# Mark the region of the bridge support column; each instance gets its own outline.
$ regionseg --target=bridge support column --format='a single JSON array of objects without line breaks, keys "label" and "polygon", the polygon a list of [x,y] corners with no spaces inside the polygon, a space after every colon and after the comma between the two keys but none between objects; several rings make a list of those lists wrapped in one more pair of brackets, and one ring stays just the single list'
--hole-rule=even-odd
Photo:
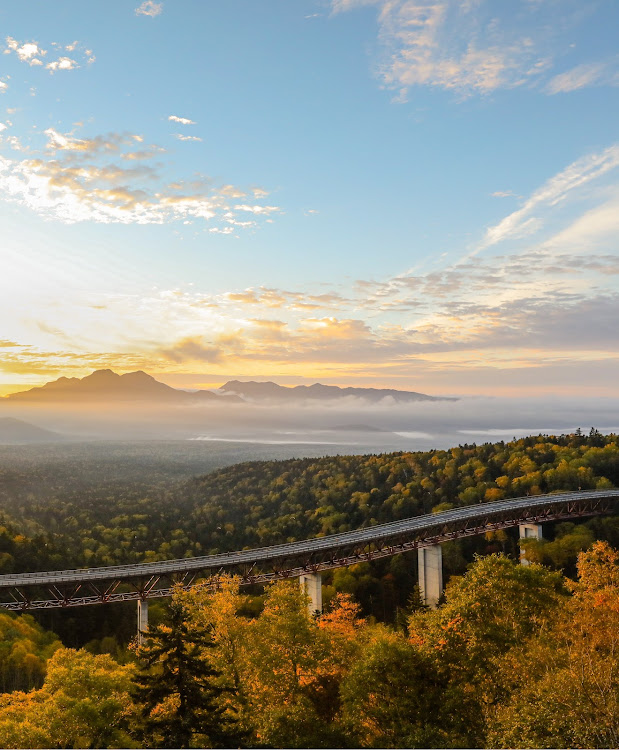
[{"label": "bridge support column", "polygon": [[300,586],[309,597],[308,610],[311,615],[322,612],[322,581],[320,573],[305,573],[299,577]]},{"label": "bridge support column", "polygon": [[137,599],[137,629],[138,631],[137,636],[138,644],[141,645],[144,640],[144,632],[148,630],[148,601],[145,599]]},{"label": "bridge support column", "polygon": [[418,548],[418,566],[419,586],[422,600],[430,608],[435,609],[443,590],[442,557],[441,545],[432,545],[426,547]]},{"label": "bridge support column", "polygon": [[[520,539],[542,539],[542,525],[533,523],[524,523],[519,525],[519,535]],[[530,564],[530,561],[526,557],[526,550],[522,547],[520,547],[520,564],[525,566]]]}]

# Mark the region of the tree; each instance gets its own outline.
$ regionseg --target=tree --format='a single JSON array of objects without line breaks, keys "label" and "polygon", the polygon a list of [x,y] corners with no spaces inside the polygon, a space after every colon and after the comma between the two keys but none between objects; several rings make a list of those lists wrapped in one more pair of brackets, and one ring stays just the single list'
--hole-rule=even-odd
[{"label": "tree", "polygon": [[500,667],[515,685],[511,693],[490,713],[488,742],[493,747],[619,747],[619,552],[599,542],[578,557],[579,581],[570,600],[565,603],[554,625],[514,651]]},{"label": "tree", "polygon": [[452,732],[463,739],[462,744],[482,745],[485,732],[484,709],[512,686],[504,684],[497,667],[506,653],[535,633],[550,619],[562,600],[562,576],[537,565],[522,566],[498,553],[474,560],[464,576],[452,579],[445,590],[445,604],[432,612],[413,614],[409,619],[409,638],[422,654],[433,662],[437,671],[446,681],[444,705],[451,705]]},{"label": "tree", "polygon": [[[340,745],[341,738],[331,725],[329,712],[323,712],[326,694],[333,699],[332,683],[325,675],[324,668],[328,652],[327,639],[307,610],[308,599],[296,580],[276,583],[268,591],[263,612],[247,628],[248,644],[245,650],[244,682],[254,721],[258,741],[269,745],[287,747],[331,747]],[[334,697],[337,705],[337,684]]]},{"label": "tree", "polygon": [[425,657],[402,636],[382,626],[375,626],[365,634],[367,639],[363,649],[341,686],[342,706],[342,721],[351,740],[365,747],[444,747],[446,736],[441,708],[445,686],[429,658]]},{"label": "tree", "polygon": [[135,679],[135,697],[140,708],[145,733],[153,744],[160,747],[189,748],[194,738],[199,738],[199,742],[214,747],[226,747],[240,743],[235,719],[221,701],[225,689],[217,684],[220,673],[203,658],[203,651],[212,647],[213,639],[208,629],[198,627],[195,622],[188,623],[186,608],[180,595],[174,595],[169,606],[169,624],[160,624],[150,629],[146,642],[137,649],[137,656],[142,666]]},{"label": "tree", "polygon": [[19,692],[0,696],[0,746],[8,748],[15,747],[43,748],[50,747],[66,748],[79,747],[134,747],[126,728],[133,716],[133,705],[130,695],[133,666],[120,666],[108,655],[95,656],[85,651],[60,648],[50,660],[46,679],[42,689],[27,693]]}]

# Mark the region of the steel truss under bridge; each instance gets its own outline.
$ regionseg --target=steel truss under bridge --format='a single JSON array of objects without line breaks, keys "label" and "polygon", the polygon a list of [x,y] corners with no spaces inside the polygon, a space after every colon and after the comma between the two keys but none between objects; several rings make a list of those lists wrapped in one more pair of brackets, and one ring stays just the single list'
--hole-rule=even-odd
[{"label": "steel truss under bridge", "polygon": [[215,587],[219,577],[225,574],[238,576],[242,585],[269,582],[351,565],[355,563],[386,557],[451,540],[529,523],[537,523],[612,513],[619,496],[619,489],[598,491],[584,491],[526,497],[479,504],[411,518],[349,532],[268,547],[186,559],[99,568],[0,575],[0,608],[16,611],[71,607],[170,596],[176,586],[188,588],[195,586]]}]

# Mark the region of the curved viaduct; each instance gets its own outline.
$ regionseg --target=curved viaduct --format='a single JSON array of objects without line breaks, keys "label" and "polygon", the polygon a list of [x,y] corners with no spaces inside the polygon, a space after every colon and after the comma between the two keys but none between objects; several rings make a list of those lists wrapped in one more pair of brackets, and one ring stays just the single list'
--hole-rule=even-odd
[{"label": "curved viaduct", "polygon": [[619,497],[619,489],[599,491],[583,491],[518,498],[475,505],[411,518],[349,532],[268,547],[176,560],[99,568],[0,575],[0,608],[17,611],[78,606],[137,600],[139,626],[142,631],[147,625],[147,602],[149,598],[170,596],[174,586],[210,585],[222,574],[239,575],[242,584],[263,583],[297,576],[308,587],[313,609],[321,609],[320,588],[320,571],[327,570],[419,549],[421,592],[430,605],[435,605],[442,586],[440,543],[450,540],[518,526],[521,536],[541,536],[541,522],[592,516],[612,512]]}]

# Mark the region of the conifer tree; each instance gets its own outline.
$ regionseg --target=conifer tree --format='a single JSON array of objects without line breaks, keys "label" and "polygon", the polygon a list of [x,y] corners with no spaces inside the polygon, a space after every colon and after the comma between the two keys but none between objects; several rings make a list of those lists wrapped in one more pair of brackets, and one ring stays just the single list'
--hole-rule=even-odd
[{"label": "conifer tree", "polygon": [[180,597],[173,597],[169,607],[169,624],[159,624],[149,630],[144,644],[137,649],[137,655],[142,666],[135,679],[135,699],[141,709],[144,734],[155,747],[190,748],[195,738],[201,746],[220,747],[239,746],[241,738],[235,719],[219,698],[229,689],[217,684],[221,673],[212,667],[204,657],[204,651],[214,646],[211,634],[206,628],[200,628],[195,621],[188,623],[184,604]]}]

